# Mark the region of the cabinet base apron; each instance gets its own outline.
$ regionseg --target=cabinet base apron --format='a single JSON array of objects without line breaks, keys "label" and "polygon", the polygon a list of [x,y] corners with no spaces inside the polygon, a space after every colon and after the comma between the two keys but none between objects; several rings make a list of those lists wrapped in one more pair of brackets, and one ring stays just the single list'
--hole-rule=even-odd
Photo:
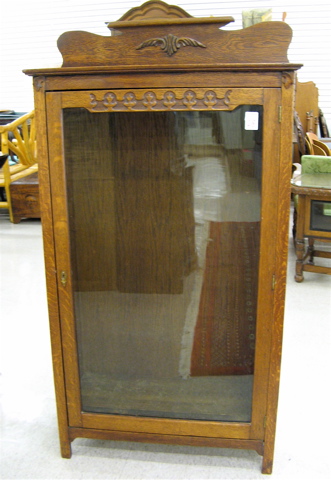
[{"label": "cabinet base apron", "polygon": [[162,435],[132,432],[122,432],[106,430],[89,429],[70,427],[69,430],[69,437],[71,442],[77,438],[83,438],[105,440],[128,441],[135,442],[152,443],[174,445],[199,446],[222,448],[244,449],[251,450],[255,450],[259,455],[263,456],[264,450],[264,442],[259,440],[222,439],[218,438],[212,438],[192,436],[168,435]]}]

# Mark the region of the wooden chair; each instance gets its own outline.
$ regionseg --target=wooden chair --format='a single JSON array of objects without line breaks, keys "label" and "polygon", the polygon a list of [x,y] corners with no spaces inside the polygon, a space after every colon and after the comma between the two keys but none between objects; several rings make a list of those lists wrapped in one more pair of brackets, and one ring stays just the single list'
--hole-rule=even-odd
[{"label": "wooden chair", "polygon": [[319,116],[318,95],[319,97],[318,89],[313,81],[303,82],[296,82],[295,107],[295,111],[297,112],[303,126],[304,134],[307,132],[312,132],[317,134],[318,120]]},{"label": "wooden chair", "polygon": [[1,143],[1,151],[2,155],[8,155],[7,159],[0,170],[0,186],[4,189],[5,197],[0,200],[0,208],[5,208],[9,210],[10,219],[13,223],[13,216],[11,200],[10,187],[11,183],[38,171],[35,124],[34,111],[33,111],[5,125],[0,125]]},{"label": "wooden chair", "polygon": [[[324,155],[325,150],[322,145],[317,145],[317,149],[313,149],[307,142],[306,134],[312,135],[317,141],[320,140],[324,142],[323,138],[329,138],[329,132],[322,112],[318,104],[318,89],[313,81],[301,83],[297,81],[296,86],[294,110],[295,110],[294,119],[294,132],[293,155],[293,163],[301,164],[301,155]],[[317,136],[319,127],[320,131],[320,138]],[[330,153],[325,153],[326,155],[330,155]]]},{"label": "wooden chair", "polygon": [[307,132],[305,136],[306,145],[307,153],[308,155],[329,156],[331,156],[331,152],[329,147],[323,142],[319,139],[317,135],[311,132]]},{"label": "wooden chair", "polygon": [[[317,147],[323,151],[325,156],[331,156],[331,151],[329,147],[323,142],[320,140],[313,140],[313,148],[315,151],[316,147]],[[317,153],[313,153],[316,155],[317,155]]]}]

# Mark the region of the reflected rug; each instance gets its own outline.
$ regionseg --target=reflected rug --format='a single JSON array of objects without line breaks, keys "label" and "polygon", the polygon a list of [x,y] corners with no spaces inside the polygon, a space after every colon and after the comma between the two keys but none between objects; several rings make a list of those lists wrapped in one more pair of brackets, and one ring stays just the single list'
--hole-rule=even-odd
[{"label": "reflected rug", "polygon": [[197,320],[195,329],[190,372],[190,376],[221,375],[235,375],[252,374],[254,370],[255,332],[257,301],[257,290],[259,247],[259,222],[211,222],[208,243],[206,251],[206,261]]}]

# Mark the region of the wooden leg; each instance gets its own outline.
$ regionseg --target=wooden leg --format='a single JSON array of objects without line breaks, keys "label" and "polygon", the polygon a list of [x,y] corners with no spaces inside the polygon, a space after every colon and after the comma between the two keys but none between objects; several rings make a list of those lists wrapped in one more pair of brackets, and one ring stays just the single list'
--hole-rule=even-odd
[{"label": "wooden leg", "polygon": [[64,458],[69,459],[70,459],[72,455],[71,442],[67,440],[60,439],[61,456]]},{"label": "wooden leg", "polygon": [[268,420],[267,422],[265,436],[264,448],[262,466],[262,474],[272,474],[274,457],[275,437],[275,430],[276,424],[274,419],[268,424]]},{"label": "wooden leg", "polygon": [[72,439],[70,436],[70,429],[67,423],[67,416],[66,405],[60,401],[57,405],[58,421],[58,427],[60,446],[61,456],[64,458],[70,459],[72,455],[71,445]]},{"label": "wooden leg", "polygon": [[269,432],[270,434],[269,436],[267,433],[264,445],[263,459],[262,464],[262,474],[272,474],[274,455],[274,450],[275,438],[274,433]]},{"label": "wooden leg", "polygon": [[298,199],[298,203],[296,211],[296,229],[295,250],[297,259],[296,263],[296,267],[295,282],[302,282],[304,278],[303,275],[303,265],[305,258],[305,253],[304,230],[304,221],[305,201],[303,196],[299,194]]},{"label": "wooden leg", "polygon": [[292,233],[294,245],[295,247],[296,240],[296,236],[297,228],[296,223],[297,225],[297,211],[298,210],[294,209],[293,216],[293,220]]},{"label": "wooden leg", "polygon": [[309,259],[308,263],[312,265],[314,265],[314,239],[310,237],[308,239],[308,251]]},{"label": "wooden leg", "polygon": [[267,474],[271,475],[272,474],[273,460],[274,459],[267,459],[264,457],[263,456],[262,473],[263,474]]},{"label": "wooden leg", "polygon": [[296,262],[296,268],[295,281],[300,283],[304,280],[303,273],[303,265],[304,259],[305,247],[304,240],[296,240],[295,247],[297,259]]}]

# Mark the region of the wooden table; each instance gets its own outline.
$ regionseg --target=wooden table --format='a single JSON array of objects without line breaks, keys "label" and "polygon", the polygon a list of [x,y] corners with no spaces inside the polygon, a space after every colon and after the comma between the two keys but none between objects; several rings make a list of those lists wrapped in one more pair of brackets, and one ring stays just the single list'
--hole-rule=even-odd
[{"label": "wooden table", "polygon": [[[297,259],[295,280],[298,282],[303,282],[303,271],[322,273],[331,275],[331,267],[318,265],[315,265],[314,257],[321,257],[331,259],[331,251],[317,250],[314,246],[314,240],[318,239],[323,242],[331,242],[331,173],[318,173],[314,174],[303,174],[291,180],[292,186],[291,190],[294,195],[298,195],[295,241],[295,247]],[[308,238],[308,247],[305,246],[305,238]]]}]

